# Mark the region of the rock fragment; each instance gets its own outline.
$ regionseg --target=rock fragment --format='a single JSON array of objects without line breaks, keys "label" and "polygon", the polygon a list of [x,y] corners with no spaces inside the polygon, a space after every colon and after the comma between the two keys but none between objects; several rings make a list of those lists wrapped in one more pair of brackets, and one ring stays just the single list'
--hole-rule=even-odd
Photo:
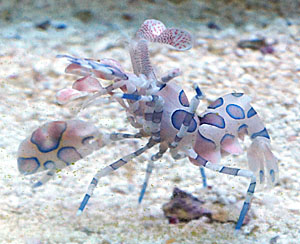
[{"label": "rock fragment", "polygon": [[210,220],[212,216],[212,213],[208,210],[202,207],[203,203],[205,202],[198,199],[190,194],[183,191],[178,188],[174,188],[173,193],[173,194],[170,201],[169,202],[164,204],[162,208],[163,208],[164,214],[168,219],[170,224],[175,224],[181,222],[188,222],[194,219],[198,219],[204,216],[208,217]]}]

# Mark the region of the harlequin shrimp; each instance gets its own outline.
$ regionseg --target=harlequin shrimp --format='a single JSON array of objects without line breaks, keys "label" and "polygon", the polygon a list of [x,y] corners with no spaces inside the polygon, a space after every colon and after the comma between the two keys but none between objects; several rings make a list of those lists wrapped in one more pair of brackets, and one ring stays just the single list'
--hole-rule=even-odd
[{"label": "harlequin shrimp", "polygon": [[[231,93],[219,98],[209,106],[202,114],[198,115],[196,111],[203,94],[198,85],[194,84],[195,96],[189,101],[183,89],[170,80],[180,75],[181,71],[177,69],[171,70],[161,77],[157,77],[149,58],[148,43],[154,42],[167,44],[180,51],[189,50],[192,46],[192,37],[187,31],[174,28],[166,28],[164,24],[157,20],[146,20],[137,32],[130,44],[130,56],[134,73],[126,72],[116,60],[110,59],[93,60],[77,58],[66,55],[58,55],[59,58],[66,58],[70,62],[65,71],[69,73],[81,76],[81,78],[75,81],[72,87],[61,90],[57,94],[57,101],[62,104],[80,98],[86,98],[83,107],[91,106],[97,100],[101,101],[106,97],[116,100],[125,109],[129,123],[139,131],[135,134],[114,133],[110,134],[102,133],[91,123],[79,120],[55,121],[47,123],[33,132],[31,136],[24,140],[19,147],[18,158],[19,171],[23,174],[31,174],[45,170],[48,171],[33,187],[44,185],[53,175],[57,169],[61,169],[81,159],[106,145],[110,142],[130,138],[135,139],[148,138],[147,144],[98,171],[94,176],[79,208],[78,214],[82,213],[100,179],[125,165],[130,161],[157,145],[159,149],[149,160],[145,179],[139,199],[139,203],[143,199],[146,189],[155,161],[162,157],[168,150],[175,161],[187,157],[195,166],[200,166],[204,186],[207,184],[203,167],[224,174],[249,178],[250,182],[245,200],[236,227],[236,231],[241,228],[255,190],[257,179],[259,183],[264,183],[264,178],[268,179],[267,183],[274,186],[278,177],[277,159],[271,151],[270,137],[263,123],[254,109],[250,104],[250,99],[247,95],[240,93]],[[247,151],[249,170],[229,167],[220,164],[221,157],[229,154],[238,155],[243,152],[238,140],[243,140],[245,135],[251,136],[252,143]],[[105,87],[100,83],[100,79],[113,81],[110,86]]]}]

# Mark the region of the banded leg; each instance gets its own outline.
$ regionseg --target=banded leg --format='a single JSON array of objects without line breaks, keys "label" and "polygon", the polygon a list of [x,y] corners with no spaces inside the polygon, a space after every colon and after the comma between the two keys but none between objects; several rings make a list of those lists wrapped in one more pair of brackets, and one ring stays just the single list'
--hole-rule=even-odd
[{"label": "banded leg", "polygon": [[[202,92],[199,87],[195,84],[194,83],[194,88],[196,92],[196,95],[192,98],[191,103],[189,107],[189,110],[184,119],[179,131],[175,137],[173,142],[169,144],[170,148],[170,152],[172,156],[175,160],[180,159],[186,156],[187,155],[182,155],[177,152],[176,148],[184,136],[186,136],[188,128],[189,128],[192,118],[193,118],[200,101],[204,96]],[[207,187],[207,180],[204,169],[203,167],[200,167],[200,172],[202,177],[203,183],[203,187]]]},{"label": "banded leg", "polygon": [[[160,130],[161,122],[163,111],[164,100],[161,96],[153,95],[153,100],[150,102],[146,102],[145,117],[146,122],[150,121],[149,122],[150,132],[151,132],[153,139],[159,142],[161,139],[160,134]],[[151,111],[151,110],[154,112],[148,112]],[[153,110],[152,109],[153,106]],[[151,121],[150,119],[151,117]]]},{"label": "banded leg", "polygon": [[47,182],[54,176],[56,170],[54,167],[53,169],[49,169],[45,175],[44,173],[44,176],[38,181],[34,184],[33,183],[32,188],[36,188],[41,186],[45,184]]},{"label": "banded leg", "polygon": [[170,80],[171,80],[177,77],[182,74],[181,70],[177,68],[175,69],[170,70],[167,74],[162,77],[161,80],[157,80],[157,83],[156,81],[158,88],[159,86],[161,90]]},{"label": "banded leg", "polygon": [[[149,126],[150,131],[152,135],[152,137],[156,142],[160,142],[161,140],[160,133],[160,129],[163,110],[164,101],[162,97],[160,96],[154,95],[152,96],[153,100],[145,103],[146,104],[145,113],[145,118],[146,126]],[[145,179],[140,195],[139,200],[140,204],[142,200],[146,190],[150,176],[152,172],[154,165],[154,161],[160,158],[167,151],[167,147],[165,146],[160,146],[160,151],[156,154],[151,157],[151,161],[148,163],[146,173]]]},{"label": "banded leg", "polygon": [[[138,101],[144,101],[146,105],[145,114],[145,121],[149,128],[153,138],[156,142],[160,142],[160,128],[164,102],[163,97],[155,95],[149,96],[145,96],[133,94],[116,94],[116,96],[127,99]],[[167,148],[165,147],[160,147],[160,151],[156,154],[152,156],[150,161],[147,166],[146,174],[142,189],[139,198],[139,203],[141,203],[147,187],[149,179],[153,169],[154,165],[153,161],[158,159],[166,152]]]},{"label": "banded leg", "polygon": [[148,126],[154,140],[160,141],[160,127],[163,110],[164,101],[162,97],[157,95],[143,95],[116,93],[112,95],[115,97],[132,100],[137,101],[141,101],[145,102],[146,106],[145,113],[145,121]]},{"label": "banded leg", "polygon": [[200,167],[200,172],[202,179],[204,189],[205,188],[207,187],[207,179],[204,168],[201,166]]},{"label": "banded leg", "polygon": [[138,139],[143,137],[143,135],[139,133],[134,134],[120,133],[113,133],[109,134],[109,139],[113,141],[117,141],[125,139]]},{"label": "banded leg", "polygon": [[[140,105],[141,105],[139,101],[131,100],[129,100],[128,103],[128,108],[126,109],[127,113],[127,118],[131,125],[136,128],[142,128],[145,122],[141,107]],[[135,93],[131,93],[136,95],[138,94],[137,90]],[[119,99],[121,99],[120,97]]]},{"label": "banded leg", "polygon": [[174,160],[179,160],[187,157],[186,153],[183,152],[179,152],[178,148],[170,148],[170,152],[171,156]]},{"label": "banded leg", "polygon": [[240,176],[248,178],[250,178],[250,184],[248,188],[247,193],[239,218],[235,227],[236,231],[240,230],[250,206],[250,203],[254,193],[256,185],[256,177],[252,171],[248,170],[241,169],[223,166],[222,165],[214,164],[206,160],[199,155],[193,150],[190,150],[190,152],[189,156],[196,165],[202,166],[211,170],[221,173],[236,176]]},{"label": "banded leg", "polygon": [[[138,101],[141,101],[146,102],[145,120],[148,121],[150,129],[151,134],[153,139],[158,142],[160,141],[160,126],[163,109],[163,99],[159,96],[154,95],[150,96],[146,96],[134,94],[129,94],[115,93],[113,96],[117,98],[127,99],[129,100],[136,101],[135,105],[139,106]],[[153,161],[152,161],[148,164],[147,168],[145,180],[141,191],[139,199],[140,204],[142,200],[145,193],[152,170],[154,166]],[[157,158],[156,160],[162,156],[162,155],[167,149],[165,148],[155,155],[153,155],[152,159]],[[131,105],[134,106],[134,104]]]},{"label": "banded leg", "polygon": [[[177,160],[182,159],[187,157],[188,156],[184,153],[179,153],[177,149],[176,148],[171,150],[170,151],[171,155],[174,160]],[[200,173],[202,178],[203,187],[206,188],[207,186],[207,179],[204,168],[201,166],[198,168],[200,169]]]},{"label": "banded leg", "polygon": [[168,147],[168,146],[164,144],[160,144],[159,150],[160,151],[155,154],[151,156],[151,160],[156,161],[161,158],[166,151],[167,151]]},{"label": "banded leg", "polygon": [[113,132],[114,133],[106,134],[108,133],[103,133],[101,136],[101,147],[94,149],[97,150],[109,144],[113,141],[118,141],[126,139],[139,139],[143,137],[145,137],[145,135],[143,135],[140,133],[133,134]]},{"label": "banded leg", "polygon": [[83,200],[81,203],[77,213],[77,215],[80,215],[83,211],[88,201],[92,195],[94,190],[96,187],[98,183],[100,178],[105,176],[125,165],[127,163],[134,158],[140,155],[146,151],[147,150],[153,147],[153,146],[158,143],[151,138],[150,139],[147,144],[136,151],[116,161],[108,166],[107,166],[101,170],[98,171],[93,178],[90,184]]},{"label": "banded leg", "polygon": [[138,202],[140,205],[142,201],[148,185],[149,179],[152,173],[153,167],[154,169],[154,161],[152,160],[151,159],[147,166],[145,179],[143,184],[142,187],[138,201]]},{"label": "banded leg", "polygon": [[137,119],[129,113],[127,113],[127,119],[131,125],[135,128],[140,129],[143,127],[141,123],[139,123]]},{"label": "banded leg", "polygon": [[194,88],[196,92],[196,95],[192,98],[190,106],[189,105],[189,110],[186,114],[182,124],[180,128],[178,133],[176,135],[173,142],[169,144],[169,145],[171,149],[175,149],[178,145],[182,138],[187,135],[187,132],[191,122],[192,118],[193,118],[200,101],[204,96],[199,87],[198,87],[195,83]]},{"label": "banded leg", "polygon": [[[100,146],[102,147],[110,143],[108,142],[110,141],[118,141],[131,138],[132,139],[138,139],[143,137],[144,136],[139,133],[134,134],[120,133],[112,133],[110,134],[104,135],[106,134],[101,135],[103,136],[103,144]],[[54,163],[49,163],[48,171],[43,176],[43,177],[34,184],[33,183],[32,188],[36,188],[41,186],[43,185],[51,179],[54,175],[57,169]],[[105,136],[107,137],[106,140],[104,140]],[[77,150],[80,151],[80,149]],[[97,149],[96,147],[95,150]]]},{"label": "banded leg", "polygon": [[138,200],[139,204],[142,202],[144,195],[146,191],[147,186],[154,167],[154,161],[155,161],[162,157],[165,152],[167,151],[167,147],[166,146],[162,146],[162,144],[160,144],[160,147],[159,152],[151,156],[151,161],[149,162],[147,166],[145,179],[142,187],[140,195]]}]

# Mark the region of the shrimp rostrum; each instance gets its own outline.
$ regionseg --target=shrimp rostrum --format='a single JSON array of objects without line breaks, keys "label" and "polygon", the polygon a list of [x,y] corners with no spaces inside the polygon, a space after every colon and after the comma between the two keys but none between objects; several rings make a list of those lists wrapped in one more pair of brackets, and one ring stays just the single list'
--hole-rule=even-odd
[{"label": "shrimp rostrum", "polygon": [[[111,59],[94,60],[77,58],[66,55],[58,55],[58,57],[67,59],[71,63],[66,67],[66,72],[80,76],[74,83],[72,87],[61,90],[57,94],[57,101],[62,104],[80,98],[86,99],[82,107],[92,106],[95,101],[103,99],[108,96],[119,103],[126,110],[128,120],[133,127],[137,129],[137,134],[110,133],[101,133],[93,124],[81,120],[55,121],[47,123],[36,130],[20,144],[18,155],[18,163],[19,171],[23,174],[31,174],[46,170],[46,174],[33,186],[37,187],[43,185],[54,175],[57,169],[61,169],[81,159],[111,142],[130,138],[134,139],[148,138],[146,145],[101,169],[94,175],[77,213],[81,214],[101,178],[120,168],[156,145],[158,145],[158,151],[153,154],[149,160],[144,182],[139,199],[139,203],[143,199],[146,189],[155,161],[162,157],[168,150],[174,160],[187,158],[195,165],[200,167],[204,186],[206,186],[204,168],[215,171],[219,173],[248,178],[250,182],[245,200],[236,227],[236,231],[240,229],[249,208],[257,183],[266,183],[272,186],[277,182],[278,176],[277,160],[271,150],[269,134],[263,123],[254,109],[250,104],[250,98],[242,93],[232,93],[221,97],[207,107],[206,111],[198,115],[196,111],[203,94],[198,85],[194,84],[195,96],[189,101],[183,89],[171,81],[182,73],[178,68],[171,70],[161,77],[157,76],[150,61],[148,47],[149,43],[153,42],[171,45],[175,50],[183,51],[191,48],[193,41],[191,36],[187,31],[175,28],[166,28],[164,24],[157,20],[146,20],[131,41],[129,46],[133,73],[124,71],[118,61]],[[221,157],[229,154],[238,155],[243,152],[238,140],[243,140],[245,135],[249,136],[252,142],[247,152],[249,169],[243,169],[228,167],[220,164]],[[105,87],[101,84],[100,80],[112,80],[111,84]]]}]

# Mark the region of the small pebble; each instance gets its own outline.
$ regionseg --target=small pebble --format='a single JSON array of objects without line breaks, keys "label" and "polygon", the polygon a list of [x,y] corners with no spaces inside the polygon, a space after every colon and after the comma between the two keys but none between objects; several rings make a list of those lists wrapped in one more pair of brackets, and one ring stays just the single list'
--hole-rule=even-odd
[{"label": "small pebble", "polygon": [[244,76],[243,74],[239,80],[240,83],[245,84],[252,85],[256,85],[258,82],[257,81],[252,75],[248,74],[244,74]]},{"label": "small pebble", "polygon": [[267,45],[266,44],[265,39],[263,38],[257,38],[253,39],[250,39],[242,40],[238,42],[238,47],[243,48],[247,48],[255,50],[257,50],[263,46]]},{"label": "small pebble", "polygon": [[46,20],[42,22],[35,25],[35,26],[37,29],[46,30],[50,27],[51,23],[50,20]]},{"label": "small pebble", "polygon": [[164,215],[168,218],[170,224],[176,224],[180,222],[188,222],[194,219],[198,219],[203,216],[205,216],[209,218],[211,218],[212,213],[208,210],[203,208],[202,206],[204,202],[198,199],[192,195],[183,191],[178,188],[174,188],[173,193],[173,194],[170,201],[169,202],[164,204],[162,208],[163,208]]},{"label": "small pebble", "polygon": [[168,0],[168,1],[173,3],[176,4],[180,4],[186,1],[187,0]]},{"label": "small pebble", "polygon": [[266,54],[270,54],[274,53],[275,50],[274,49],[272,45],[268,45],[260,48],[261,53]]},{"label": "small pebble", "polygon": [[55,28],[60,30],[68,28],[67,27],[67,25],[63,23],[62,23],[55,25]]},{"label": "small pebble", "polygon": [[216,23],[212,22],[209,22],[208,21],[207,26],[209,29],[221,30],[221,29]]},{"label": "small pebble", "polygon": [[276,244],[279,238],[279,235],[276,236],[272,238],[271,238],[269,243],[272,244]]},{"label": "small pebble", "polygon": [[127,21],[132,21],[133,19],[133,15],[128,13],[124,13],[123,15],[122,13],[122,19],[126,20]]},{"label": "small pebble", "polygon": [[87,10],[83,10],[76,12],[74,15],[74,17],[80,20],[81,22],[86,23],[90,22],[93,18],[94,16],[92,12],[93,11]]},{"label": "small pebble", "polygon": [[245,51],[244,51],[241,49],[237,49],[233,52],[235,52],[236,56],[241,57],[243,57],[245,55]]},{"label": "small pebble", "polygon": [[0,19],[2,19],[8,22],[12,20],[12,11],[10,9],[7,9],[0,11]]}]

